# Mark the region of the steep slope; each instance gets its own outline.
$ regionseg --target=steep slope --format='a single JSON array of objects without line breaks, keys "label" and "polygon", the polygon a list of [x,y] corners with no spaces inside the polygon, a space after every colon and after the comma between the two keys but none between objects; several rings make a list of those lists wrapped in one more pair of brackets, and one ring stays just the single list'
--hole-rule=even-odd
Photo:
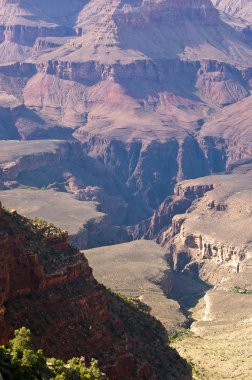
[{"label": "steep slope", "polygon": [[237,18],[241,18],[242,20],[247,21],[251,26],[252,22],[252,4],[250,0],[220,0],[212,0],[213,4],[220,10],[228,14]]},{"label": "steep slope", "polygon": [[[80,144],[72,145],[72,154],[78,153],[73,160],[64,159],[59,172],[47,172],[50,182],[45,179],[39,185],[45,187],[55,184],[55,188],[72,192],[80,200],[88,200],[92,197],[102,204],[102,211],[112,214],[113,224],[135,224],[149,216],[163,201],[168,208],[167,196],[172,195],[176,182],[186,179],[199,177],[224,170],[236,158],[250,155],[250,130],[248,126],[246,153],[240,154],[241,149],[215,129],[211,134],[206,127],[223,112],[222,129],[226,129],[225,115],[231,104],[245,101],[251,90],[251,66],[252,50],[239,31],[224,22],[210,0],[114,1],[94,0],[86,1],[76,0],[73,4],[66,0],[60,6],[58,0],[51,7],[48,1],[2,1],[0,23],[3,29],[3,44],[11,52],[14,43],[13,57],[8,57],[6,52],[0,60],[0,91],[15,98],[19,105],[18,113],[7,110],[7,115],[12,114],[9,129],[3,126],[3,138],[28,140],[41,139],[46,151],[50,139],[78,140]],[[14,179],[16,187],[24,184],[38,187],[40,168],[36,171],[27,169]],[[113,190],[109,184],[109,177],[113,178]],[[15,186],[11,178],[7,187]],[[15,57],[15,48],[21,53]],[[54,12],[58,6],[61,12]]]},{"label": "steep slope", "polygon": [[[186,196],[189,192],[197,194],[197,189],[201,187],[208,190],[202,198],[194,202],[188,213],[176,216],[173,222],[170,233],[173,238],[169,243],[174,254],[173,262],[175,269],[177,267],[186,271],[191,269],[197,274],[202,272],[202,277],[211,282],[215,281],[210,277],[215,274],[208,270],[204,271],[204,264],[220,267],[220,271],[241,272],[246,269],[247,263],[251,258],[251,239],[252,233],[250,221],[251,221],[251,170],[248,173],[213,176],[203,178],[192,181],[186,181],[179,184],[177,192],[182,196]],[[163,238],[165,242],[166,233],[164,233]]]},{"label": "steep slope", "polygon": [[[207,174],[207,168],[212,168],[212,172],[231,172],[236,167],[243,167],[244,164],[251,162],[252,153],[251,114],[251,108],[252,96],[248,97],[232,105],[225,107],[217,112],[205,122],[195,136],[202,154],[198,156],[201,163],[205,163],[205,167],[202,168],[202,173]],[[128,229],[134,238],[143,237],[153,239],[159,239],[160,235],[171,223],[173,217],[177,214],[183,214],[190,206],[193,200],[203,195],[204,191],[212,190],[212,184],[207,184],[196,186],[197,190],[195,194],[191,193],[184,195],[179,193],[179,189],[176,184],[174,188],[174,193],[165,198],[150,218],[146,219],[135,226]],[[181,161],[181,165],[185,174],[190,178],[190,170],[185,170],[194,166],[200,164],[195,162],[195,157],[190,157],[186,155],[184,150]],[[189,153],[193,154],[191,143],[187,148]]]},{"label": "steep slope", "polygon": [[[30,188],[41,190],[37,193],[42,195],[40,202],[38,196],[33,198],[33,204],[30,210],[24,210],[30,215],[50,219],[53,223],[51,211],[45,215],[46,208],[42,211],[43,215],[38,212],[38,214],[33,214],[40,209],[36,205],[36,199],[42,205],[46,197],[46,192],[44,195],[40,192],[45,190],[54,190],[58,192],[58,198],[64,199],[66,194],[60,194],[66,192],[79,201],[88,202],[96,202],[100,204],[99,209],[110,215],[110,221],[117,225],[134,223],[137,219],[142,218],[148,215],[148,211],[139,197],[135,197],[127,188],[124,182],[124,178],[115,175],[99,160],[95,160],[90,157],[87,157],[80,143],[71,141],[64,141],[54,140],[52,141],[35,140],[31,141],[0,141],[0,181],[1,189],[6,190],[11,190],[11,193],[17,201],[14,206],[24,212],[23,208],[24,204],[31,193]],[[8,198],[8,193],[4,192],[2,196]],[[66,228],[71,229],[71,223]]]},{"label": "steep slope", "polygon": [[31,329],[36,345],[43,348],[47,355],[65,358],[84,355],[88,359],[96,357],[111,380],[126,379],[191,379],[190,370],[185,362],[178,357],[177,353],[166,346],[164,330],[161,324],[139,309],[131,303],[127,304],[121,299],[107,291],[96,282],[86,259],[82,254],[68,244],[66,233],[45,222],[31,221],[14,212],[10,213],[1,207],[0,219],[1,243],[1,262],[0,277],[1,281],[0,320],[1,343],[6,343],[15,328],[25,325]]},{"label": "steep slope", "polygon": [[[57,37],[63,37],[76,34],[74,27],[77,12],[80,11],[85,2],[84,0],[80,0],[74,1],[70,8],[68,0],[52,2],[47,1],[43,1],[36,0],[32,2],[28,1],[10,0],[1,0],[0,5],[1,6],[0,15],[1,32],[0,37],[0,58],[2,62],[13,62],[23,60],[31,55],[44,46],[49,47],[53,47],[58,46],[57,41]],[[48,37],[56,37],[56,42],[45,39]]]},{"label": "steep slope", "polygon": [[[185,59],[201,60],[207,53],[208,59],[216,59],[230,56],[232,45],[237,44],[236,55],[232,57],[234,61],[242,59],[244,63],[250,55],[249,49],[236,36],[235,31],[227,42],[221,45],[221,35],[228,33],[229,28],[221,22],[215,9],[209,0],[184,0],[176,2],[172,1],[142,1],[138,2],[130,1],[110,1],[90,0],[80,13],[77,22],[77,27],[82,28],[83,34],[73,44],[73,51],[67,50],[67,45],[57,50],[57,59],[62,56],[63,60],[74,61],[85,61],[96,60],[102,63],[113,64],[118,60],[122,63],[129,63],[136,60],[147,60],[170,59],[181,55]],[[212,36],[209,32],[207,45],[203,46],[206,39],[206,30],[212,31],[214,26],[217,32]],[[177,30],[188,32],[180,35],[176,34]],[[148,26],[147,30],[143,30],[144,26]],[[191,35],[189,39],[189,30]],[[174,41],[172,37],[176,37]]]},{"label": "steep slope", "polygon": [[203,146],[208,143],[217,148],[226,157],[226,168],[233,163],[251,159],[252,155],[252,139],[250,117],[251,119],[251,112],[252,96],[250,96],[245,99],[221,110],[213,117],[209,121],[205,123],[199,134],[200,141],[204,141]]},{"label": "steep slope", "polygon": [[[50,46],[53,41],[53,25],[65,27],[65,12],[67,12],[67,1],[60,7],[61,13],[53,16],[58,3],[51,7],[45,2],[37,2],[36,7],[27,2],[3,2],[2,21],[3,28],[11,22],[14,25],[34,23],[39,26],[49,22],[49,51],[45,54],[29,53],[29,64],[23,64],[21,71],[17,66],[15,75],[27,73],[28,84],[20,84],[25,103],[28,107],[42,112],[43,118],[50,118],[67,126],[77,127],[85,124],[92,129],[98,123],[100,133],[104,134],[109,123],[109,136],[120,136],[126,139],[138,138],[152,140],[158,138],[166,139],[174,135],[183,135],[185,129],[197,127],[197,120],[206,117],[209,104],[225,104],[239,100],[248,94],[246,86],[239,74],[231,65],[250,66],[251,50],[241,39],[238,33],[221,21],[215,9],[209,0],[180,1],[181,3],[171,1],[131,2],[93,0],[88,2],[77,1],[71,9],[74,16],[69,18],[69,25],[74,25],[80,35],[66,41],[58,39],[58,44],[63,43],[62,47]],[[11,63],[3,69],[11,77]],[[26,30],[16,34],[24,38]],[[13,15],[7,19],[4,15],[9,13]],[[18,56],[14,61],[23,61]],[[209,61],[221,61],[219,65],[214,62]],[[25,42],[21,41],[20,45],[25,46]],[[133,133],[136,126],[138,133]],[[4,53],[2,63],[6,58]]]}]

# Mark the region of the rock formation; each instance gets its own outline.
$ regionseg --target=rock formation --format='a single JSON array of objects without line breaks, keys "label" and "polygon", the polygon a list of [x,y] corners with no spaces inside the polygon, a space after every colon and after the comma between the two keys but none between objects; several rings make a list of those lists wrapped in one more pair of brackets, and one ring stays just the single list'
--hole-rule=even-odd
[{"label": "rock formation", "polygon": [[200,277],[212,283],[218,282],[224,273],[237,273],[245,271],[251,259],[251,238],[252,232],[250,227],[251,211],[251,172],[249,169],[248,173],[235,173],[227,175],[208,177],[192,181],[186,181],[178,185],[178,192],[184,197],[186,194],[196,199],[188,210],[186,214],[176,215],[172,221],[172,226],[161,234],[160,239],[164,245],[167,241],[171,254],[170,258],[174,269],[186,273]]},{"label": "rock formation", "polygon": [[[0,137],[4,139],[40,140],[41,156],[27,158],[25,143],[21,148],[18,163],[10,158],[5,164],[4,173],[7,188],[22,185],[23,177],[47,177],[39,187],[51,187],[70,192],[79,199],[85,201],[91,196],[101,204],[102,211],[110,214],[114,225],[134,224],[150,216],[155,209],[173,193],[176,182],[184,179],[195,178],[224,170],[234,161],[249,157],[251,148],[250,130],[246,129],[246,149],[242,148],[243,140],[235,144],[237,136],[229,138],[233,134],[232,113],[237,114],[236,105],[243,109],[250,103],[252,47],[239,30],[222,19],[210,0],[152,1],[126,1],[78,0],[70,4],[68,0],[54,2],[53,6],[47,1],[3,1],[1,3],[0,20],[0,114],[2,118],[0,129]],[[59,171],[41,176],[41,169],[45,171],[46,157],[53,160]],[[54,144],[51,139],[64,140],[59,151],[54,155],[48,155],[48,145]],[[222,121],[218,130],[213,127],[221,117]],[[37,187],[38,183],[29,180],[26,184]],[[78,139],[69,144],[64,141]],[[113,177],[113,189],[109,183]]]},{"label": "rock formation", "polygon": [[252,5],[250,1],[249,0],[245,1],[239,0],[238,1],[232,0],[212,0],[213,5],[223,12],[235,18],[241,19],[246,22],[246,23],[251,25],[252,21]]},{"label": "rock formation", "polygon": [[[80,210],[88,210],[89,201],[105,214],[98,224],[96,218],[88,220],[83,229],[72,237],[74,244],[83,248],[125,241],[130,237],[155,239],[170,249],[170,264],[174,270],[205,279],[217,285],[222,276],[243,271],[249,264],[249,232],[250,194],[249,175],[233,174],[196,180],[200,177],[226,171],[231,173],[238,166],[252,160],[252,146],[250,118],[252,75],[251,20],[250,1],[212,0],[63,0],[0,0],[0,140],[0,198],[15,199],[15,207],[20,210],[33,190],[41,194],[40,205],[51,193],[50,206],[54,196],[63,202],[68,196],[74,198],[71,205],[82,202]],[[87,342],[96,349],[97,356],[113,378],[122,376],[121,368],[136,361],[136,342],[121,329],[121,323],[128,325],[122,317],[111,316],[118,308],[109,294],[96,284],[84,259],[75,251],[69,251],[63,237],[51,244],[61,244],[65,255],[59,255],[58,272],[52,256],[48,257],[36,247],[37,256],[22,250],[24,234],[19,235],[20,257],[16,258],[16,248],[4,231],[3,243],[12,247],[6,254],[14,274],[10,282],[7,265],[2,277],[5,285],[2,292],[8,318],[2,319],[6,340],[19,320],[37,324],[37,342],[47,350],[62,350],[63,357],[73,354],[83,353],[68,344],[76,342],[88,358],[93,352],[85,352]],[[10,218],[15,226],[20,221],[30,228],[30,221],[2,210],[2,218]],[[139,377],[151,379],[151,369],[139,359]],[[109,353],[113,336],[117,332],[118,359]],[[70,324],[62,347],[54,345],[62,339],[61,333],[64,323]],[[85,321],[90,311],[98,317],[95,327]],[[29,213],[40,213],[33,204],[40,203],[34,195]],[[74,218],[65,202],[63,215],[69,214],[69,227]],[[224,226],[232,224],[234,240]],[[26,272],[20,274],[17,263],[19,259]],[[99,345],[102,340],[109,350],[104,353]],[[61,299],[63,291],[69,302],[64,306]],[[123,345],[119,338],[120,333],[129,340]],[[109,316],[113,326],[106,330]],[[133,375],[125,372],[128,379]],[[83,304],[86,308],[83,318]]]},{"label": "rock formation", "polygon": [[165,345],[165,335],[161,324],[136,308],[133,304],[129,304],[109,292],[95,281],[87,261],[83,255],[68,244],[67,233],[63,232],[52,225],[37,220],[33,221],[20,216],[14,211],[8,211],[0,207],[1,258],[0,277],[1,282],[0,301],[0,329],[1,343],[5,344],[12,334],[14,329],[24,324],[31,329],[37,346],[42,347],[47,355],[65,358],[84,355],[88,359],[96,357],[111,380],[126,379],[191,379],[190,370],[185,362],[173,351]]},{"label": "rock formation", "polygon": [[[170,265],[174,268],[174,275],[179,277],[177,283],[173,280],[172,284],[173,288],[171,293],[182,306],[186,307],[192,320],[191,331],[176,341],[174,346],[184,358],[190,357],[193,362],[198,373],[206,379],[222,379],[230,375],[250,379],[251,375],[250,357],[251,353],[251,308],[252,304],[251,291],[251,270],[252,266],[251,245],[252,230],[251,225],[252,210],[251,199],[251,163],[245,161],[243,166],[230,168],[230,173],[225,175],[211,176],[183,182],[177,185],[177,192],[182,197],[188,196],[193,202],[185,214],[177,215],[173,218],[171,227],[159,236],[161,242],[167,247]],[[203,287],[201,294],[195,292],[192,286],[192,282],[196,282]]]}]

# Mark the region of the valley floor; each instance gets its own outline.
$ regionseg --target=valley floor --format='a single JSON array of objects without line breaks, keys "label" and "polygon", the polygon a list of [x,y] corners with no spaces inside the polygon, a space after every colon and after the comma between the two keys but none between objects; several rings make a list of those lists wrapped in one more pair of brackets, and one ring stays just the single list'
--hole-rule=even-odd
[{"label": "valley floor", "polygon": [[156,316],[165,326],[169,333],[180,330],[185,332],[178,333],[176,338],[172,339],[172,345],[192,366],[195,380],[252,380],[252,320],[251,316],[252,304],[252,294],[243,294],[235,289],[251,289],[251,272],[246,272],[232,275],[219,285],[207,291],[204,297],[200,298],[196,306],[188,311],[194,321],[190,330],[183,330],[186,320],[177,302],[168,298],[160,287],[166,288],[167,295],[172,287],[173,278],[165,260],[165,251],[152,241],[141,240],[113,246],[97,248],[85,251],[85,254],[94,270],[95,277],[105,285],[127,296],[138,297],[151,307],[152,314]]},{"label": "valley floor", "polygon": [[153,241],[141,240],[132,242],[97,248],[83,251],[94,271],[94,275],[97,280],[113,290],[128,297],[138,298],[149,306],[151,310],[151,314],[158,318],[170,333],[174,333],[177,329],[182,327],[186,323],[186,319],[181,310],[179,304],[175,301],[166,297],[164,289],[168,292],[170,287],[170,283],[169,268],[165,259],[165,250]]},{"label": "valley floor", "polygon": [[[219,294],[213,294],[209,299],[208,294],[204,298],[198,305],[194,311],[196,317],[201,318],[201,321],[194,323],[191,329],[193,333],[184,335],[174,340],[173,347],[177,349],[181,356],[193,363],[195,380],[229,380],[233,379],[242,380],[250,380],[252,377],[252,354],[251,350],[252,342],[252,320],[251,316],[252,304],[252,295],[230,294],[225,294],[226,302],[223,303],[223,318],[216,322],[214,315],[210,320],[204,321],[204,315],[207,305],[205,301],[212,302],[214,307],[218,307],[218,299],[223,301],[223,294]],[[232,315],[232,307],[236,308],[237,315]],[[239,309],[241,312],[241,317],[237,319]],[[218,291],[213,290],[208,292],[213,293]]]}]

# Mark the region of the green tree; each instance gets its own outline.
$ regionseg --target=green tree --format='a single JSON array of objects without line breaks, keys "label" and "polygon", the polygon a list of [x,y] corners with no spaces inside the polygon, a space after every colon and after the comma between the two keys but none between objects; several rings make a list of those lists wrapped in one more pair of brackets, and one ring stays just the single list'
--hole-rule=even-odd
[{"label": "green tree", "polygon": [[15,330],[13,339],[9,341],[9,345],[11,349],[13,356],[15,356],[19,358],[23,356],[23,352],[26,348],[26,350],[31,350],[32,348],[32,341],[31,334],[30,330],[24,327],[23,327],[18,330]]},{"label": "green tree", "polygon": [[31,332],[23,326],[21,329],[15,331],[13,339],[9,341],[8,347],[0,346],[0,372],[7,378],[11,380],[92,380],[105,380],[106,376],[100,371],[97,361],[93,359],[88,367],[86,364],[84,358],[74,358],[65,363],[62,360],[53,358],[49,359],[45,358],[42,350],[35,351],[33,348],[32,341]]}]

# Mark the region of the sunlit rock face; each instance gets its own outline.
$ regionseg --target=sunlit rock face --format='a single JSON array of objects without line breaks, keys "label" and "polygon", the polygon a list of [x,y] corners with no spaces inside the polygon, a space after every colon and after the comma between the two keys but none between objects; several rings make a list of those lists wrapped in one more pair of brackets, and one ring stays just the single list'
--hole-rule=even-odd
[{"label": "sunlit rock face", "polygon": [[171,227],[160,235],[160,241],[170,247],[172,261],[175,269],[192,275],[199,274],[204,278],[214,283],[222,280],[217,271],[228,276],[233,273],[247,272],[251,264],[251,240],[252,232],[250,224],[251,214],[251,169],[246,173],[234,173],[226,175],[211,176],[195,180],[190,180],[183,182],[176,187],[179,195],[194,200],[191,206],[185,214],[177,215],[173,218]]},{"label": "sunlit rock face", "polygon": [[223,12],[236,18],[242,19],[244,21],[250,24],[252,23],[252,4],[250,0],[212,0],[213,5],[218,9]]},{"label": "sunlit rock face", "polygon": [[[0,116],[0,139],[33,140],[79,140],[78,151],[78,165],[87,168],[90,175],[75,173],[74,167],[65,161],[62,169],[68,178],[75,178],[73,186],[58,173],[47,185],[72,193],[80,199],[86,200],[85,192],[90,186],[100,189],[94,196],[102,205],[102,211],[110,213],[111,205],[115,201],[118,218],[114,215],[114,221],[119,224],[135,224],[149,216],[165,199],[173,194],[175,184],[179,181],[225,170],[235,160],[248,158],[251,152],[250,129],[244,118],[238,120],[238,109],[245,109],[250,103],[252,49],[238,30],[225,22],[212,2],[207,0],[151,1],[92,0],[60,1],[22,1],[1,1],[0,16]],[[116,180],[115,191],[107,191],[109,175]],[[233,128],[232,114],[239,123],[239,128]],[[104,168],[106,175],[99,175]],[[96,173],[94,180],[91,172]]]}]

